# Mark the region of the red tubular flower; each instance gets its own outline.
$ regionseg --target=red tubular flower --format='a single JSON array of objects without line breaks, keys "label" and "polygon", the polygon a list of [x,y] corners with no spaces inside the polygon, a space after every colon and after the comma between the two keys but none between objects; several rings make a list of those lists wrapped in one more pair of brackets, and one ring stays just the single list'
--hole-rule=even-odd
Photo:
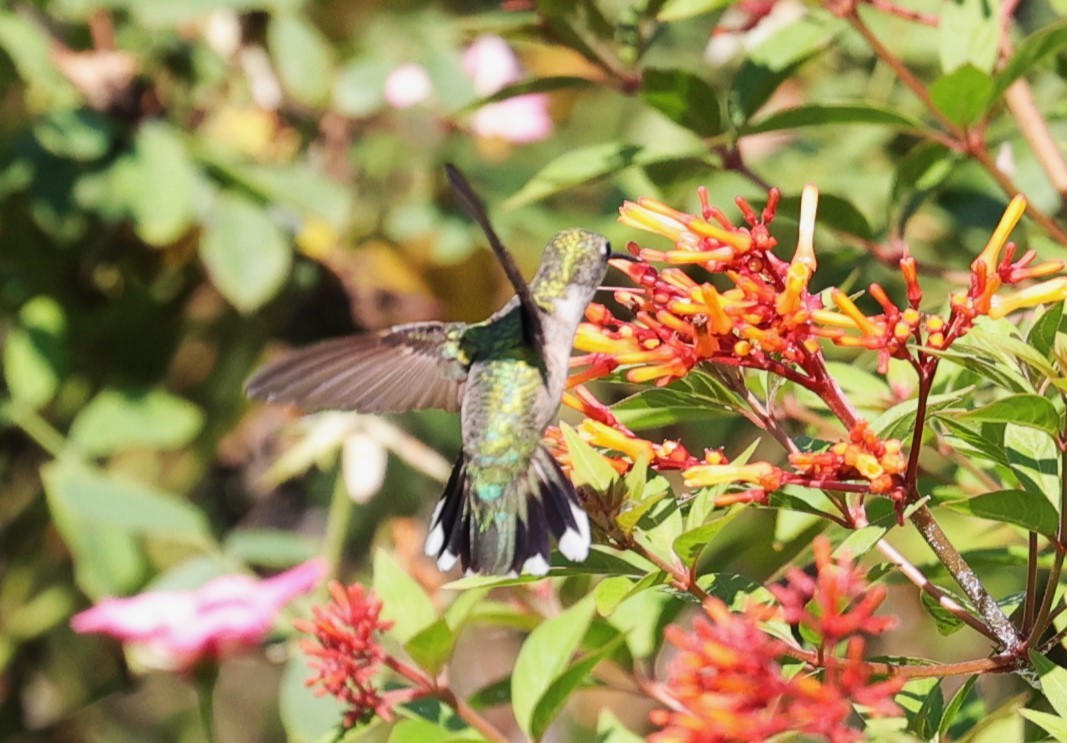
[{"label": "red tubular flower", "polygon": [[[865,635],[881,634],[893,620],[870,615],[885,595],[870,587],[848,557],[831,560],[829,542],[823,538],[816,542],[816,578],[798,572],[790,575],[787,587],[774,590],[782,601],[785,618],[820,634],[819,653],[794,648],[761,630],[761,623],[778,615],[773,607],[750,604],[743,613],[731,613],[722,601],[711,597],[703,604],[706,617],[697,617],[690,632],[669,626],[666,638],[679,649],[661,691],[670,708],[654,711],[650,719],[662,729],[650,736],[650,743],[715,743],[731,741],[763,741],[786,731],[842,743],[863,739],[860,732],[849,725],[855,704],[863,705],[870,716],[889,716],[901,713],[892,698],[902,688],[903,678],[874,681],[871,666],[864,659]],[[805,668],[798,673],[786,674],[784,662],[805,657]],[[819,608],[808,612],[808,602]]]},{"label": "red tubular flower", "polygon": [[317,695],[330,694],[347,706],[342,725],[347,729],[376,715],[388,721],[392,719],[391,709],[396,703],[414,698],[411,689],[382,693],[375,687],[375,677],[389,658],[377,639],[377,634],[390,628],[393,623],[380,620],[382,602],[358,583],[345,588],[332,580],[329,586],[332,602],[313,609],[313,620],[295,620],[297,629],[314,637],[301,641],[301,647],[310,658],[309,665],[316,674],[307,681]]}]

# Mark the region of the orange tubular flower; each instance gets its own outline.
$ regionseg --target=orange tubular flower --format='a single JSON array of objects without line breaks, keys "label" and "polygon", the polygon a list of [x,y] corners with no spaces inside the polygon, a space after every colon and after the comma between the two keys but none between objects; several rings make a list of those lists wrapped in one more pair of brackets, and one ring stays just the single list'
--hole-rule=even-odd
[{"label": "orange tubular flower", "polygon": [[[880,587],[871,588],[848,556],[832,561],[828,539],[816,540],[816,574],[814,579],[799,570],[789,573],[785,586],[771,588],[783,608],[749,604],[742,613],[732,613],[720,599],[710,597],[704,604],[705,616],[697,617],[688,633],[676,626],[667,627],[666,638],[679,649],[663,688],[672,708],[652,712],[651,720],[662,729],[649,737],[650,743],[723,743],[731,741],[763,741],[785,732],[841,743],[862,740],[862,733],[851,725],[854,704],[861,704],[875,717],[901,714],[892,697],[902,689],[903,678],[874,681],[871,666],[864,661],[866,637],[882,634],[894,623],[893,618],[872,616],[886,595]],[[799,636],[817,638],[818,652],[801,651],[811,657],[802,672],[788,675],[781,664],[797,654],[793,647],[763,631],[760,624],[779,615],[802,630]]]}]

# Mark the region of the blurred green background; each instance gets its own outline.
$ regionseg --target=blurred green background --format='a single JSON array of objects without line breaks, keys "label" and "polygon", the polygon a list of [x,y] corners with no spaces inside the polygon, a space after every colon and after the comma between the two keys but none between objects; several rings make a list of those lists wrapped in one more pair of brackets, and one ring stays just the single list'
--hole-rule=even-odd
[{"label": "blurred green background", "polygon": [[[769,184],[785,194],[775,230],[786,256],[792,251],[799,190],[809,180],[821,188],[818,287],[881,282],[897,297],[902,286],[893,266],[904,237],[919,260],[935,268],[925,287],[933,302],[982,247],[1007,200],[986,171],[921,134],[929,113],[837,18],[816,8],[779,2],[792,14],[765,32],[711,33],[723,20],[725,2],[426,2],[262,0],[15,0],[0,7],[0,333],[3,339],[3,390],[0,394],[0,739],[16,741],[201,740],[193,693],[187,679],[130,667],[115,642],[71,633],[70,614],[105,596],[200,584],[210,575],[247,568],[271,572],[323,552],[343,565],[344,578],[364,575],[372,545],[384,545],[429,590],[444,582],[420,555],[425,520],[459,442],[454,417],[432,412],[368,424],[350,416],[297,419],[292,411],[249,404],[240,386],[260,359],[289,345],[419,319],[478,320],[506,301],[511,289],[446,187],[442,165],[457,163],[485,196],[499,231],[529,275],[553,232],[575,224],[601,231],[619,246],[639,237],[614,222],[621,201],[646,194],[697,213],[696,185],[735,220],[734,195],[762,204]],[[313,740],[331,723],[332,707],[308,707],[299,665],[286,672],[281,644],[225,663],[215,694],[219,740]],[[509,92],[540,94],[554,130],[528,143],[480,131],[474,116],[487,91],[464,62],[464,50],[486,35],[504,38],[522,66],[521,81],[548,80]],[[811,522],[754,512],[708,556],[721,567],[764,580],[811,541]],[[946,53],[983,66],[980,4],[960,3],[967,43],[937,30],[874,14],[870,25],[925,80],[945,79]],[[1056,213],[1060,200],[1009,120],[993,118],[988,135],[1034,205]],[[681,437],[691,450],[725,444],[736,454],[756,435],[738,421],[713,417],[647,434]],[[758,126],[773,110],[844,102],[867,108],[835,125]],[[1033,84],[1057,136],[1064,136],[1063,54],[1056,52]],[[391,73],[411,63],[424,70],[423,93],[403,108],[386,96]],[[1026,2],[1017,20],[1029,32],[1055,20],[1054,7]],[[1067,253],[1038,230],[1026,240],[1047,259]],[[971,529],[961,546],[1003,543],[1007,533]],[[921,130],[910,130],[871,111],[914,117]],[[501,645],[503,669],[516,639],[467,639]],[[355,507],[334,496],[346,488],[368,501]],[[647,709],[629,709],[629,722],[640,730]],[[919,644],[944,652],[945,642],[933,635]],[[885,399],[860,399],[860,408],[878,410]]]}]

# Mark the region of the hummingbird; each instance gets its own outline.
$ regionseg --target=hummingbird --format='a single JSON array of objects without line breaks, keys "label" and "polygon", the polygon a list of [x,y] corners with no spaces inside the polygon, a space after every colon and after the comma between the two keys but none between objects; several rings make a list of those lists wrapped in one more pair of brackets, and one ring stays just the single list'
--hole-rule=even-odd
[{"label": "hummingbird", "polygon": [[443,572],[458,564],[469,573],[544,575],[549,570],[550,538],[569,561],[580,562],[587,558],[591,541],[589,521],[575,488],[541,440],[557,413],[567,377],[569,355],[578,324],[603,279],[610,258],[634,259],[629,254],[613,254],[608,240],[598,233],[576,228],[561,231],[549,240],[534,278],[527,284],[511,255],[493,229],[483,204],[461,172],[449,163],[445,172],[465,212],[479,225],[517,294],[483,322],[413,322],[374,332],[328,340],[297,350],[262,368],[245,385],[251,398],[293,404],[305,410],[335,409],[377,414],[434,408],[460,413],[462,446],[443,493],[432,514],[425,550]]}]

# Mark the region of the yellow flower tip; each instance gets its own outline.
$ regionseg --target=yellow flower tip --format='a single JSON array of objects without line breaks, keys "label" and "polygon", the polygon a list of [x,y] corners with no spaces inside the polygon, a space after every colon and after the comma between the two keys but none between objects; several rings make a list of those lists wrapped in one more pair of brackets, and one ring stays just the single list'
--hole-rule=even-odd
[{"label": "yellow flower tip", "polygon": [[644,204],[625,202],[620,209],[619,221],[628,226],[662,235],[676,242],[686,231],[684,225],[676,220],[645,208]]},{"label": "yellow flower tip", "polygon": [[730,231],[694,217],[686,222],[687,228],[698,235],[711,238],[731,247],[742,253],[747,252],[751,247],[751,238],[744,234]]},{"label": "yellow flower tip", "polygon": [[997,296],[991,297],[989,315],[992,319],[999,319],[1019,309],[1060,301],[1067,299],[1067,277],[1062,277],[1043,282],[1019,291],[1012,295],[1005,297]]},{"label": "yellow flower tip", "polygon": [[632,438],[613,428],[603,423],[586,418],[579,427],[579,431],[583,438],[593,444],[621,452],[635,461],[643,455],[649,460],[654,457],[654,451],[651,443],[642,439]]},{"label": "yellow flower tip", "polygon": [[1025,197],[1021,194],[1017,194],[1009,203],[986,246],[972,264],[972,271],[979,264],[984,264],[988,275],[992,275],[996,269],[1000,255],[1009,235],[1020,220],[1026,209],[1027,205]]},{"label": "yellow flower tip", "polygon": [[838,328],[851,329],[857,329],[857,324],[852,318],[832,310],[820,309],[811,311],[811,317],[813,322],[819,325]]},{"label": "yellow flower tip", "polygon": [[701,487],[738,482],[746,482],[758,484],[776,472],[776,467],[766,462],[758,462],[745,465],[721,464],[702,464],[691,467],[683,472],[684,484],[688,487]]},{"label": "yellow flower tip", "polygon": [[866,479],[871,480],[882,475],[884,471],[878,459],[871,455],[866,453],[857,455],[854,465],[855,469]]},{"label": "yellow flower tip", "polygon": [[833,288],[831,293],[835,303],[838,308],[852,319],[861,333],[866,336],[880,336],[881,332],[877,326],[866,316],[862,313],[852,300],[842,291],[837,288]]},{"label": "yellow flower tip", "polygon": [[339,237],[338,232],[327,222],[317,217],[311,217],[304,222],[295,237],[295,243],[302,254],[314,259],[321,259],[337,244]]},{"label": "yellow flower tip", "polygon": [[798,241],[797,248],[792,263],[806,266],[810,273],[814,271],[817,265],[814,251],[814,233],[818,199],[818,190],[815,185],[810,183],[805,185],[802,191],[801,202]]}]

